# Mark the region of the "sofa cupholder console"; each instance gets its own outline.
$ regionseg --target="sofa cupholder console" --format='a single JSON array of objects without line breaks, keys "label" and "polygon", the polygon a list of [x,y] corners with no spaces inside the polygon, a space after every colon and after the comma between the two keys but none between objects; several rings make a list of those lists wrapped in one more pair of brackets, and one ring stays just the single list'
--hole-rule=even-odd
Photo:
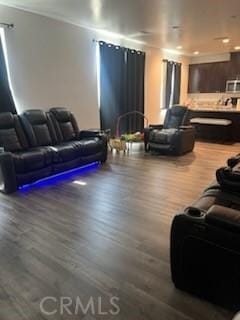
[{"label": "sofa cupholder console", "polygon": [[185,211],[185,213],[189,216],[193,218],[201,218],[205,216],[205,212],[199,209],[200,208],[192,207],[188,207]]}]

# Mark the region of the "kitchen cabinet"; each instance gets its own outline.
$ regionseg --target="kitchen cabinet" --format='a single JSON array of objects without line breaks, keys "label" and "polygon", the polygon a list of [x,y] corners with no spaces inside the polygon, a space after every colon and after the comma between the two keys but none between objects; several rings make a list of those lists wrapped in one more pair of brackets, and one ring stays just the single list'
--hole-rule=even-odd
[{"label": "kitchen cabinet", "polygon": [[188,93],[208,93],[225,92],[226,82],[229,78],[229,61],[225,62],[219,62],[211,63],[195,64],[189,65],[189,76]]},{"label": "kitchen cabinet", "polygon": [[[231,140],[234,142],[240,142],[240,129],[239,131],[240,125],[240,111],[232,109],[227,111],[219,110],[214,109],[214,105],[213,108],[208,110],[194,109],[193,110],[189,109],[186,122],[190,121],[193,118],[210,118],[225,119],[230,120],[232,121],[231,125],[229,129],[230,129]],[[212,129],[209,125],[208,132],[203,133],[206,137],[208,134],[210,138]]]},{"label": "kitchen cabinet", "polygon": [[240,53],[238,52],[233,52],[235,53],[231,53],[231,61],[229,69],[229,73],[228,80],[233,80],[240,79]]},{"label": "kitchen cabinet", "polygon": [[230,61],[216,62],[211,63],[191,64],[189,66],[189,74],[188,93],[215,93],[220,92],[224,93],[226,88],[226,82],[229,80],[233,80],[240,79],[240,52],[232,52],[231,55]]}]

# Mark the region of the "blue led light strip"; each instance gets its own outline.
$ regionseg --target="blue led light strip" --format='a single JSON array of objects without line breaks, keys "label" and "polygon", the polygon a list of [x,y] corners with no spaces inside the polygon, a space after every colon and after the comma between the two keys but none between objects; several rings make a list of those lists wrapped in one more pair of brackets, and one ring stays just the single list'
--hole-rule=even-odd
[{"label": "blue led light strip", "polygon": [[30,187],[39,185],[44,186],[54,184],[59,181],[66,179],[64,178],[69,178],[78,173],[82,173],[98,167],[99,166],[99,162],[93,162],[93,163],[69,170],[44,178],[38,180],[30,184],[23,185],[19,187],[18,186],[18,190],[22,190],[30,188]]}]

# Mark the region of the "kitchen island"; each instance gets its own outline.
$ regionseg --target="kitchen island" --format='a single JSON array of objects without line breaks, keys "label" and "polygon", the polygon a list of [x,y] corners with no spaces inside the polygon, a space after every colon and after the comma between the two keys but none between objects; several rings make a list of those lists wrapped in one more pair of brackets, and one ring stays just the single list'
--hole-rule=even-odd
[{"label": "kitchen island", "polygon": [[[222,119],[226,119],[231,121],[231,125],[230,125],[228,137],[224,137],[228,140],[234,142],[240,142],[240,110],[239,110],[232,108],[212,108],[214,109],[206,108],[199,108],[191,109],[190,107],[188,115],[188,119],[189,121],[194,118],[205,118]],[[214,128],[210,126],[206,126],[204,129],[204,138],[211,140],[212,140],[213,132]],[[201,132],[200,134],[199,133],[201,139]],[[223,134],[225,134],[224,131]]]}]

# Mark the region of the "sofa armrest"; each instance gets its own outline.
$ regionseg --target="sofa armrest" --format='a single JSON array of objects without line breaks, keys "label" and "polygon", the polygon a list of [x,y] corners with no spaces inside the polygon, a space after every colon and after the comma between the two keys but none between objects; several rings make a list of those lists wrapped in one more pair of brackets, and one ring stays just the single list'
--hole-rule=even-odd
[{"label": "sofa armrest", "polygon": [[102,163],[106,162],[108,153],[108,137],[107,133],[104,132],[106,131],[98,130],[82,130],[81,132],[80,130],[79,138],[80,140],[86,138],[90,138],[88,139],[95,138],[99,138],[101,142],[102,148],[101,153],[102,151],[102,157],[101,161]]},{"label": "sofa armrest", "polygon": [[189,129],[194,130],[196,129],[192,126],[190,125],[186,126],[188,125],[184,126],[180,126],[179,129],[182,130],[188,130]]},{"label": "sofa armrest", "polygon": [[217,227],[223,228],[231,231],[235,231],[239,232],[240,230],[240,211],[230,208],[225,207],[218,205],[213,205],[208,211],[206,215],[206,222]]},{"label": "sofa armrest", "polygon": [[162,124],[151,124],[150,123],[149,128],[154,129],[162,130],[164,125]]},{"label": "sofa armrest", "polygon": [[159,124],[155,125],[149,125],[149,127],[144,128],[144,137],[145,151],[148,152],[149,150],[149,139],[151,131],[156,130],[162,130],[163,128],[163,124]]},{"label": "sofa armrest", "polygon": [[195,142],[195,129],[192,127],[182,130],[178,130],[175,135],[174,143],[173,147],[175,151],[174,152],[178,155],[184,154],[193,150]]},{"label": "sofa armrest", "polygon": [[10,152],[2,152],[4,153],[0,153],[0,190],[4,192],[5,193],[11,193],[16,191],[17,189],[16,175],[12,156]]},{"label": "sofa armrest", "polygon": [[87,138],[102,137],[106,137],[106,135],[103,131],[99,130],[82,130],[81,132],[80,130],[79,137],[80,139]]}]

